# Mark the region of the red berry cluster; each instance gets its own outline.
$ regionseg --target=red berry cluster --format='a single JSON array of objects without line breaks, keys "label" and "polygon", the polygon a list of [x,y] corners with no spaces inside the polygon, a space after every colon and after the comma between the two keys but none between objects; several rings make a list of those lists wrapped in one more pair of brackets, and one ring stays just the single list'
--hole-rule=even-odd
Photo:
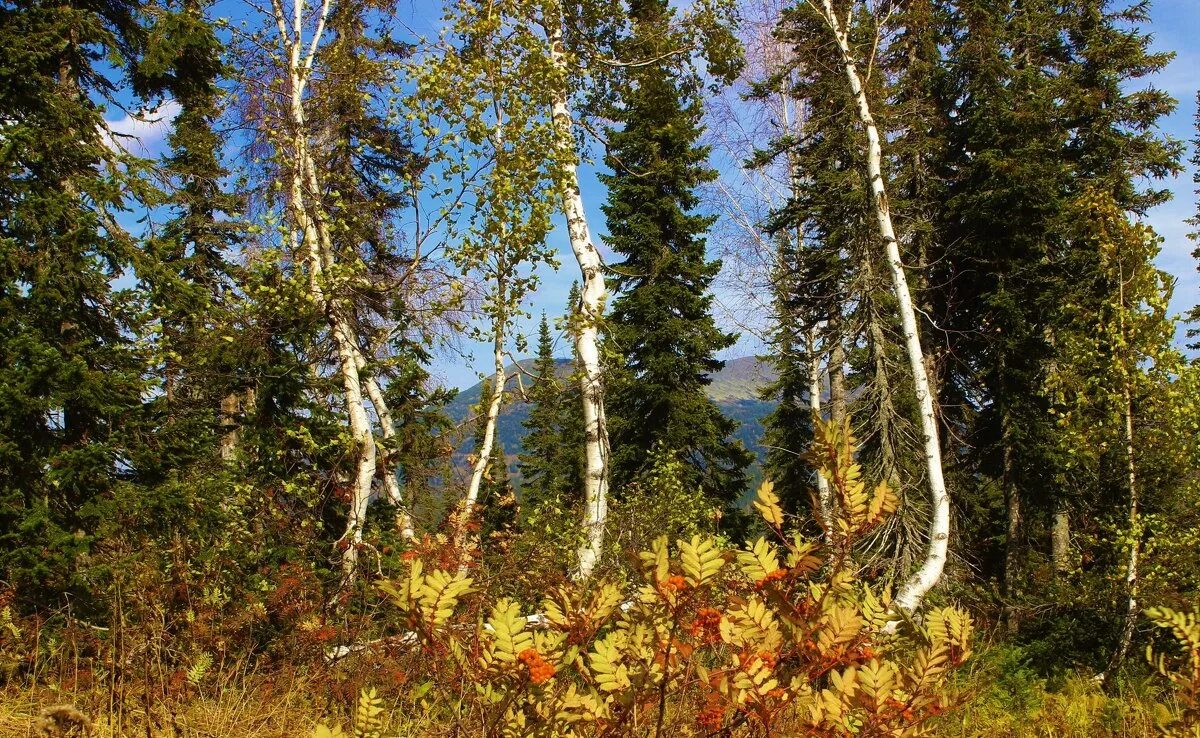
[{"label": "red berry cluster", "polygon": [[725,722],[725,706],[720,694],[714,691],[709,693],[704,706],[697,714],[696,721],[700,728],[708,732],[717,732]]},{"label": "red berry cluster", "polygon": [[758,660],[768,669],[773,670],[777,664],[777,658],[775,654],[769,651],[763,650],[756,654]]},{"label": "red berry cluster", "polygon": [[659,585],[660,591],[664,593],[679,592],[687,588],[687,583],[685,578],[679,575],[675,575],[670,577]]},{"label": "red berry cluster", "polygon": [[721,612],[713,608],[706,607],[699,610],[690,628],[691,635],[696,638],[703,636],[706,640],[719,638],[719,629],[722,615]]},{"label": "red berry cluster", "polygon": [[530,677],[530,681],[534,684],[541,684],[552,678],[556,674],[556,669],[553,664],[547,663],[536,649],[530,648],[521,652],[518,656],[518,661],[525,665],[528,670]]},{"label": "red berry cluster", "polygon": [[755,586],[760,589],[772,582],[784,579],[789,575],[789,570],[785,568],[779,568],[767,574],[755,582]]}]

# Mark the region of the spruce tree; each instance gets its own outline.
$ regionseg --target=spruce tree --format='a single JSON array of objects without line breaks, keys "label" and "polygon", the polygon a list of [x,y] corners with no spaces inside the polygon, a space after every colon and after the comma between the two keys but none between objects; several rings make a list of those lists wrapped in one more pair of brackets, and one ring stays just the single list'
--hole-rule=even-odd
[{"label": "spruce tree", "polygon": [[[157,324],[161,387],[153,405],[162,423],[146,462],[157,465],[163,474],[218,456],[219,438],[232,434],[248,408],[248,381],[243,341],[232,321],[241,277],[228,256],[242,239],[236,219],[245,205],[240,198],[222,189],[228,173],[221,161],[222,144],[213,127],[221,112],[221,92],[216,84],[226,73],[222,59],[223,47],[205,14],[206,2],[184,0],[176,7],[159,8],[137,68],[137,81],[145,96],[166,95],[180,107],[167,139],[170,149],[160,168],[171,188],[164,203],[172,215],[159,232],[147,240],[146,248],[156,254],[155,269],[144,277],[150,290],[150,311]],[[225,454],[232,452],[226,438]]]},{"label": "spruce tree", "polygon": [[713,219],[694,212],[699,203],[695,188],[716,176],[706,163],[708,149],[697,144],[701,130],[698,80],[685,61],[670,52],[681,41],[671,29],[672,10],[663,0],[633,0],[629,8],[634,30],[624,57],[650,60],[630,67],[619,117],[623,128],[611,132],[607,162],[614,174],[602,177],[610,192],[604,209],[609,229],[608,245],[625,258],[614,267],[616,295],[607,329],[610,348],[623,358],[610,386],[609,416],[612,450],[612,482],[617,489],[634,481],[644,468],[651,449],[661,447],[685,462],[689,482],[723,504],[733,504],[742,493],[751,456],[741,443],[729,438],[736,428],[704,394],[711,375],[724,365],[713,355],[735,343],[736,336],[718,329],[712,316],[710,287],[721,263],[706,260],[704,235]]},{"label": "spruce tree", "polygon": [[1162,191],[1142,188],[1142,182],[1175,171],[1179,147],[1156,131],[1157,121],[1174,103],[1156,90],[1132,91],[1130,83],[1160,70],[1170,56],[1148,52],[1149,38],[1137,26],[1146,19],[1144,2],[1113,13],[1104,1],[1000,3],[959,0],[957,28],[949,48],[952,115],[946,158],[948,194],[939,220],[947,247],[935,270],[935,313],[947,339],[947,381],[962,400],[952,412],[966,431],[971,451],[962,457],[975,470],[971,504],[992,506],[999,491],[1006,509],[1003,525],[966,532],[968,536],[1005,541],[1005,552],[989,560],[1000,564],[1010,597],[1016,590],[1025,543],[1024,521],[1043,517],[1048,507],[1064,504],[1063,493],[1069,486],[1064,447],[1058,442],[1046,388],[1047,371],[1067,371],[1060,339],[1076,310],[1099,313],[1112,297],[1103,282],[1080,278],[1099,269],[1101,256],[1093,243],[1075,236],[1071,203],[1085,187],[1098,188],[1123,208],[1137,213],[1164,199]]},{"label": "spruce tree", "polygon": [[[89,586],[87,561],[78,557],[91,550],[97,526],[109,516],[114,490],[137,479],[141,470],[132,462],[145,435],[139,433],[150,363],[134,337],[141,334],[145,317],[140,286],[116,287],[117,279],[138,278],[152,256],[139,253],[136,243],[115,220],[128,206],[128,193],[145,192],[135,176],[141,165],[111,148],[105,138],[102,101],[113,93],[121,75],[129,72],[141,42],[137,3],[117,0],[104,3],[23,3],[0,6],[0,120],[4,120],[0,158],[0,396],[0,576],[29,599],[50,602],[65,592],[82,593]],[[73,600],[76,614],[91,604],[86,597]]]},{"label": "spruce tree", "polygon": [[775,368],[777,378],[762,389],[760,398],[778,403],[764,419],[763,445],[767,448],[765,469],[766,477],[776,483],[786,507],[795,515],[809,508],[809,491],[812,486],[813,470],[803,454],[812,442],[815,421],[810,393],[810,362],[820,360],[816,347],[807,339],[815,334],[815,326],[808,324],[807,313],[797,309],[796,294],[803,294],[803,287],[795,277],[800,255],[793,238],[777,236],[779,257],[772,282],[775,310],[773,321],[772,354],[763,358]]},{"label": "spruce tree", "polygon": [[1001,553],[988,550],[985,542],[967,547],[985,553],[983,566],[996,565],[988,574],[1003,576],[1010,597],[1016,590],[1023,539],[1024,504],[1035,490],[1049,489],[1054,477],[1051,416],[1040,392],[1052,350],[1048,331],[1056,301],[1054,259],[1062,243],[1055,226],[1065,201],[1070,173],[1064,154],[1068,134],[1059,123],[1051,72],[1062,63],[1056,35],[1056,16],[1046,3],[1032,3],[1025,13],[1010,17],[995,3],[968,0],[959,4],[961,20],[951,46],[956,124],[949,134],[948,165],[953,172],[941,221],[947,241],[956,247],[937,267],[932,282],[943,288],[935,298],[949,344],[946,379],[971,401],[955,407],[974,453],[969,458],[973,479],[987,481],[966,492],[972,503],[1002,508],[1002,516],[972,516],[990,525],[966,535],[1005,542]]},{"label": "spruce tree", "polygon": [[[894,306],[873,239],[874,228],[856,119],[846,88],[844,71],[838,58],[826,52],[826,23],[811,7],[799,6],[783,13],[774,36],[787,46],[790,55],[776,72],[753,86],[754,97],[783,96],[801,118],[792,130],[778,137],[749,161],[753,167],[782,159],[790,175],[788,201],[773,213],[766,225],[778,247],[771,283],[774,299],[772,361],[778,378],[765,394],[781,403],[766,419],[768,476],[782,483],[782,493],[805,509],[813,482],[811,466],[801,455],[811,439],[811,411],[807,400],[812,371],[818,370],[831,389],[826,414],[837,419],[851,409],[864,445],[863,460],[874,467],[888,467],[886,477],[893,481],[892,466],[880,460],[897,456],[888,439],[896,439],[892,389],[869,369],[858,366],[874,338],[869,328],[883,325],[888,339],[896,322]],[[856,14],[850,32],[856,39],[873,26]],[[845,378],[842,358],[847,352],[852,373]],[[880,346],[881,352],[896,348],[894,343]]]},{"label": "spruce tree", "polygon": [[556,375],[556,362],[553,356],[553,342],[548,322],[544,313],[540,323],[536,358],[532,367],[533,383],[527,394],[529,412],[522,424],[527,432],[523,440],[523,451],[519,458],[523,503],[527,505],[554,498],[561,491],[567,477],[567,471],[560,463],[564,445],[561,430],[564,408],[563,388]]}]

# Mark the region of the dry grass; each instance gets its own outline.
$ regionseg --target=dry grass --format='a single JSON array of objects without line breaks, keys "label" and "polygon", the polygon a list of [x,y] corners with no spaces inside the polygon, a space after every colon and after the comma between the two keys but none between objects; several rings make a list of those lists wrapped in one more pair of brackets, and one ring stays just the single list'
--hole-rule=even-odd
[{"label": "dry grass", "polygon": [[[329,708],[307,679],[299,678],[281,685],[275,680],[261,679],[215,691],[214,695],[194,694],[147,706],[130,704],[123,710],[110,709],[106,693],[73,694],[51,689],[11,691],[0,694],[0,738],[23,738],[27,736],[62,738],[72,735],[86,735],[90,738],[268,738],[294,738],[307,735],[309,730]],[[71,706],[87,717],[94,726],[88,733],[76,728],[73,733],[54,724],[64,722],[44,719],[42,714],[53,706]]]}]

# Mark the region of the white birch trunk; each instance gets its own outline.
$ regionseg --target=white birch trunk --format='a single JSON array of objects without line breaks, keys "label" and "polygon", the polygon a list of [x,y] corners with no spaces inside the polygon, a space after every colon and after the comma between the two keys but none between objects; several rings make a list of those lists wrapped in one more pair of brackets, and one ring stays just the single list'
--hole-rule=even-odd
[{"label": "white birch trunk", "polygon": [[[1131,544],[1126,566],[1126,586],[1128,597],[1125,616],[1118,647],[1105,671],[1097,678],[1103,682],[1107,676],[1120,668],[1129,651],[1139,611],[1139,568],[1142,530],[1135,450],[1132,391],[1131,386],[1131,373],[1138,371],[1134,361],[1122,361],[1124,431],[1125,435],[1125,451],[1129,492],[1129,521]],[[1125,323],[1124,275],[1122,271],[1119,275],[1119,331],[1123,346],[1128,344]]]},{"label": "white birch trunk", "polygon": [[308,146],[304,108],[304,91],[329,10],[329,2],[323,4],[307,54],[303,54],[303,1],[294,0],[290,31],[281,6],[277,0],[273,4],[281,37],[289,52],[288,72],[291,92],[289,109],[292,126],[293,161],[290,182],[291,208],[301,235],[302,257],[308,265],[310,292],[316,305],[325,314],[338,358],[344,398],[357,460],[346,527],[338,545],[345,545],[342,555],[343,583],[352,579],[357,569],[358,546],[361,542],[376,464],[376,447],[363,396],[359,367],[360,354],[352,326],[333,298],[326,293],[324,281],[328,247],[327,239],[322,238],[324,225],[316,214],[319,205],[313,200],[320,192]]},{"label": "white birch trunk", "polygon": [[[809,405],[814,425],[822,420],[821,381],[821,367],[820,356],[817,350],[818,343],[816,327],[808,332],[807,344]],[[818,511],[821,525],[827,538],[832,534],[834,502],[831,488],[825,476],[818,470],[816,476],[818,495]]]},{"label": "white birch trunk", "polygon": [[461,513],[457,521],[455,536],[456,546],[460,549],[465,545],[468,526],[478,500],[483,478],[490,460],[495,442],[495,434],[498,417],[501,408],[506,377],[504,369],[504,337],[503,320],[499,319],[495,328],[494,343],[494,374],[490,401],[487,408],[483,439],[476,451],[477,456]]},{"label": "white birch trunk", "polygon": [[[396,507],[397,513],[396,524],[404,540],[412,540],[415,536],[414,526],[411,513],[404,504],[403,496],[396,475],[396,470],[391,463],[391,449],[384,447],[378,449],[379,463],[382,467],[386,494],[390,503]],[[378,382],[375,377],[368,374],[365,380],[368,395],[379,419],[385,442],[393,442],[396,436],[395,423]],[[360,363],[360,370],[365,367]]]},{"label": "white birch trunk", "polygon": [[1141,540],[1140,502],[1137,480],[1133,432],[1132,398],[1127,379],[1124,389],[1124,410],[1127,472],[1129,489],[1129,526],[1132,540],[1126,566],[1125,582],[1128,595],[1125,617],[1118,646],[1106,673],[1114,672],[1121,666],[1129,651],[1139,611],[1139,571]]},{"label": "white birch trunk", "polygon": [[931,515],[927,553],[921,568],[905,583],[895,601],[895,607],[910,613],[919,607],[925,596],[940,580],[947,558],[950,527],[950,503],[943,477],[939,434],[914,309],[892,222],[882,169],[881,140],[847,38],[830,0],[822,0],[823,13],[840,51],[845,74],[856,104],[858,115],[867,135],[867,164],[877,222],[886,250],[920,412],[923,442],[931,502]]},{"label": "white birch trunk", "polygon": [[582,580],[590,577],[601,555],[607,518],[609,443],[605,417],[598,334],[607,293],[600,256],[591,238],[579,186],[574,135],[574,122],[565,83],[570,72],[563,45],[563,18],[560,14],[548,19],[544,26],[551,63],[558,75],[558,88],[552,91],[552,116],[559,148],[562,181],[560,185],[571,247],[580,268],[582,280],[580,314],[574,337],[579,365],[585,434],[586,471],[583,522],[585,541],[578,550],[576,577]]}]

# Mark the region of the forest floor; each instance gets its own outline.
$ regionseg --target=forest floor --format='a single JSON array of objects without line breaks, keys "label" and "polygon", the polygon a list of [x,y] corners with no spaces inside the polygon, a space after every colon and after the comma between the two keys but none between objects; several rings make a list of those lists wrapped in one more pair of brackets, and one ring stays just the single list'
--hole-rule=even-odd
[{"label": "forest floor", "polygon": [[[77,735],[92,738],[307,738],[318,723],[347,724],[346,706],[324,677],[277,674],[269,677],[258,676],[203,690],[193,689],[167,702],[146,705],[133,694],[127,696],[122,710],[112,690],[71,691],[47,686],[37,689],[9,688],[0,693],[0,738],[49,737]],[[1095,682],[1076,673],[1048,681],[1008,662],[1002,646],[993,653],[984,653],[957,686],[965,702],[937,720],[932,735],[942,738],[1136,738],[1159,735],[1157,727],[1174,708],[1169,692],[1151,677],[1126,680],[1107,695]],[[388,738],[441,738],[449,734],[448,727],[397,697],[390,702],[382,735]],[[74,716],[65,706],[75,707],[91,724],[90,732],[71,731]]]}]

